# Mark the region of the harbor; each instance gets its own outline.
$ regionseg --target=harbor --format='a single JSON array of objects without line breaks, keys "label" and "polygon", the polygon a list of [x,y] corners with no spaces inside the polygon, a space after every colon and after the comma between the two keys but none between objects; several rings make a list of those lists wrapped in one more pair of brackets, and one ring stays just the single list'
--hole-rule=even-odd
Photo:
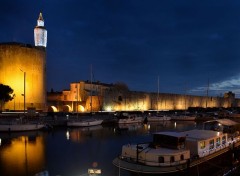
[{"label": "harbor", "polygon": [[[69,127],[65,125],[68,119],[76,118],[77,117],[65,116],[60,116],[54,117],[49,116],[45,117],[44,116],[45,122],[49,122],[53,128],[49,129],[39,130],[24,132],[4,132],[0,133],[1,142],[0,149],[0,175],[17,175],[22,176],[29,175],[33,175],[44,172],[49,174],[50,176],[55,175],[77,175],[88,176],[96,170],[101,170],[101,175],[108,176],[120,175],[125,176],[130,176],[132,173],[128,171],[115,167],[112,162],[121,152],[123,145],[128,144],[140,143],[144,141],[151,141],[153,133],[166,131],[179,132],[196,129],[201,129],[204,123],[201,121],[164,121],[141,123],[118,124],[116,123],[104,123],[100,125],[84,127]],[[229,153],[223,158],[227,158],[225,164],[210,160],[206,162],[208,167],[205,167],[204,172],[211,174],[220,172],[222,176],[235,168],[229,167],[229,163],[231,163],[231,153]],[[201,175],[200,170],[204,170],[201,168],[196,168],[192,171],[193,175]],[[108,116],[103,116],[105,120],[109,122]],[[21,156],[15,158],[16,154],[21,154]],[[186,172],[179,172],[179,174],[186,174]],[[12,169],[13,167],[18,169]]]}]

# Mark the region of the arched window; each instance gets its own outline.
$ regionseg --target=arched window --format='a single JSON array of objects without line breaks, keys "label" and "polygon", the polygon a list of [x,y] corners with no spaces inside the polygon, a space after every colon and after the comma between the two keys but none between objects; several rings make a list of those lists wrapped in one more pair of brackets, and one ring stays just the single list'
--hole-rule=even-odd
[{"label": "arched window", "polygon": [[175,160],[174,156],[171,156],[170,158],[170,162],[175,162]]},{"label": "arched window", "polygon": [[183,153],[180,157],[181,160],[184,160],[184,156]]}]

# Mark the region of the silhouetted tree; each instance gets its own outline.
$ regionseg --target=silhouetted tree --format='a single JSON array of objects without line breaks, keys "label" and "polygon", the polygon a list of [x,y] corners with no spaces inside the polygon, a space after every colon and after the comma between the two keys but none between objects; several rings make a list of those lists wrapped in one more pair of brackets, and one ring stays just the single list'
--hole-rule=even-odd
[{"label": "silhouetted tree", "polygon": [[0,84],[0,101],[1,109],[0,109],[2,112],[3,105],[7,102],[12,100],[13,99],[12,92],[13,94],[13,90],[10,86],[6,85]]}]

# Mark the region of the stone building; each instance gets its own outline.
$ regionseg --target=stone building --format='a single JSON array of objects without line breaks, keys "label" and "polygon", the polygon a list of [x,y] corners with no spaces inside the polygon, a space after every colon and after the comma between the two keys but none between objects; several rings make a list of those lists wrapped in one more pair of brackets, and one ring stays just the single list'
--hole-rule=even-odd
[{"label": "stone building", "polygon": [[79,81],[81,82],[75,82],[70,84],[70,89],[68,90],[64,90],[61,92],[56,92],[52,91],[47,94],[48,104],[48,111],[52,111],[57,112],[61,111],[68,112],[82,112],[101,111],[103,108],[103,100],[108,89],[112,88],[112,84],[108,84],[97,82],[83,81]]}]

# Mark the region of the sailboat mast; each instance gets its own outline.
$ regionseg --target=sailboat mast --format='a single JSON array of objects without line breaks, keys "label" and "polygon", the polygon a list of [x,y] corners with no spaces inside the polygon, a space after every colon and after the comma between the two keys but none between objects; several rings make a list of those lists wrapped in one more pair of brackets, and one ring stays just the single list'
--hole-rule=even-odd
[{"label": "sailboat mast", "polygon": [[157,101],[157,113],[159,110],[159,75],[158,77],[158,82],[157,80],[158,88]]},{"label": "sailboat mast", "polygon": [[91,88],[90,93],[90,97],[91,95],[90,100],[90,104],[91,108],[90,106],[91,109],[90,110],[92,114],[92,64],[90,67],[90,73],[91,71],[90,76],[91,76],[90,81],[91,85],[90,90]]},{"label": "sailboat mast", "polygon": [[78,116],[78,104],[79,96],[78,83],[77,84],[77,99],[76,106],[77,118]]},{"label": "sailboat mast", "polygon": [[209,87],[209,78],[208,80],[207,86],[206,97],[206,109],[208,106],[208,101]]}]

